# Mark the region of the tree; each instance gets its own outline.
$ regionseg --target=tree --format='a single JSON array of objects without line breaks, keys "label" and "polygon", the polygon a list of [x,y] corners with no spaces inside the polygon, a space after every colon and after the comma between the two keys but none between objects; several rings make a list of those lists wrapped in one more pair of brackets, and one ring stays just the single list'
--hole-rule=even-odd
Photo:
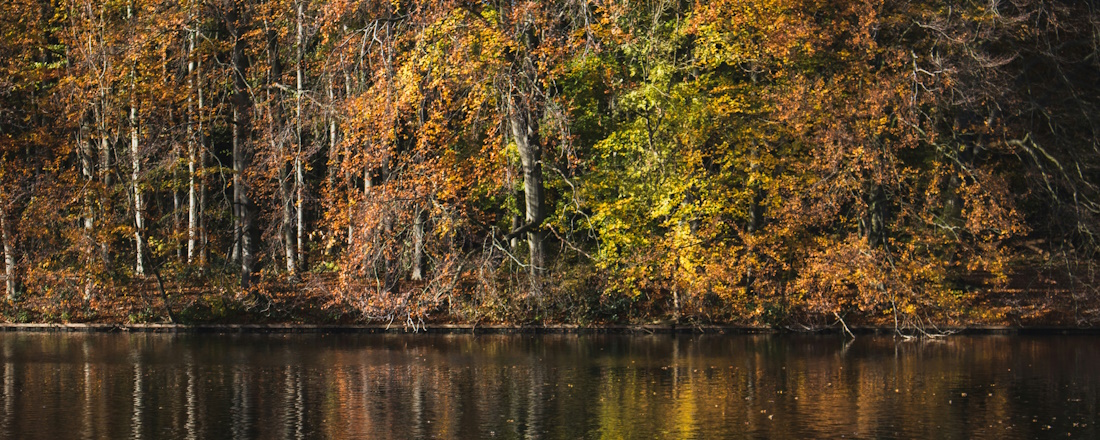
[{"label": "tree", "polygon": [[252,202],[248,180],[246,173],[250,172],[251,152],[251,125],[252,99],[246,76],[249,70],[245,52],[246,46],[246,39],[251,31],[251,3],[246,0],[227,0],[229,4],[224,4],[222,18],[231,38],[230,73],[233,79],[231,100],[232,104],[231,131],[233,178],[234,253],[240,260],[240,284],[243,289],[248,289],[252,284],[255,270],[254,239],[256,233],[255,216],[255,207]]}]

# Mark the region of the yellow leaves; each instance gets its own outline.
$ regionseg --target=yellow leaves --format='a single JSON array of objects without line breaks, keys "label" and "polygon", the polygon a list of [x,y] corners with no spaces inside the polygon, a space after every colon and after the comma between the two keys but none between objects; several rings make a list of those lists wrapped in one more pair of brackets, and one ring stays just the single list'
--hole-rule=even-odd
[{"label": "yellow leaves", "polygon": [[754,1],[721,1],[702,4],[694,14],[689,32],[699,37],[702,43],[696,46],[696,55],[704,66],[713,67],[723,63],[730,65],[784,65],[816,56],[818,49],[824,46],[821,40],[827,38],[808,13],[818,14],[822,11],[802,11],[799,6],[776,1],[758,0]]},{"label": "yellow leaves", "polygon": [[1013,236],[1026,234],[1028,229],[1021,216],[1011,204],[1013,198],[1005,182],[999,177],[992,174],[989,170],[982,169],[971,170],[972,180],[964,180],[959,190],[965,208],[965,229],[987,242],[998,241]]},{"label": "yellow leaves", "polygon": [[713,95],[707,102],[709,111],[717,118],[723,119],[743,115],[750,115],[760,110],[759,106],[748,97],[740,93],[744,86],[734,85],[718,86],[713,89]]},{"label": "yellow leaves", "polygon": [[485,19],[489,24],[494,26],[498,24],[500,20],[499,13],[496,9],[489,7],[482,7],[479,12],[481,17]]}]

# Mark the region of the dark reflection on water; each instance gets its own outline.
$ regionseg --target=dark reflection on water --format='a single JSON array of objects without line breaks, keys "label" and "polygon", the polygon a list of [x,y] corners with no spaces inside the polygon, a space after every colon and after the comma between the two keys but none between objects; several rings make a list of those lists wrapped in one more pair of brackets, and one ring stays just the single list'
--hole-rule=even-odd
[{"label": "dark reflection on water", "polygon": [[940,341],[900,342],[888,337],[861,337],[850,344],[837,337],[783,336],[588,336],[321,335],[0,334],[0,436],[7,439],[201,439],[234,438],[287,439],[318,438],[986,438],[1099,438],[1100,337],[955,337]]}]

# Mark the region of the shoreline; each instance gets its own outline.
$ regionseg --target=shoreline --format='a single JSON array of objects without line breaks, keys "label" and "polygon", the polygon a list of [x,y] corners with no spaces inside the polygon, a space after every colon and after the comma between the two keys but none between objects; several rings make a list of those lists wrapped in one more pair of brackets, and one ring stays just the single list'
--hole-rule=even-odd
[{"label": "shoreline", "polygon": [[[577,335],[618,334],[635,335],[654,334],[677,335],[757,335],[761,334],[826,335],[846,333],[842,328],[801,329],[718,325],[703,325],[699,326],[659,324],[582,326],[578,325],[488,325],[454,324],[421,325],[416,327],[378,324],[354,325],[274,324],[159,324],[37,323],[0,323],[0,333],[18,332],[25,333],[115,333],[264,334],[457,334],[522,334]],[[1100,335],[1100,327],[1016,326],[968,326],[964,327],[943,327],[927,332],[945,335]],[[892,327],[850,327],[854,335],[892,335],[896,330]],[[901,329],[908,334],[921,334],[917,329]]]}]

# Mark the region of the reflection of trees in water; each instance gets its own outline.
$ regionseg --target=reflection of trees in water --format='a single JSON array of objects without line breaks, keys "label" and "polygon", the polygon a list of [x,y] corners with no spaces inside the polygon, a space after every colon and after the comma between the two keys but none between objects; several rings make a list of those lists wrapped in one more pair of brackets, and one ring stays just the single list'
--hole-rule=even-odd
[{"label": "reflection of trees in water", "polygon": [[938,341],[895,342],[892,338],[862,337],[849,343],[833,337],[512,336],[222,336],[13,334],[0,337],[3,358],[0,430],[5,438],[312,438],[461,438],[494,436],[506,438],[680,437],[725,430],[735,436],[790,437],[1029,437],[1069,432],[1075,437],[1096,435],[1098,340],[1085,337],[954,337]]},{"label": "reflection of trees in water", "polygon": [[[15,391],[14,384],[14,364],[11,362],[6,362],[2,364],[3,372],[3,412],[2,425],[0,425],[0,435],[5,438],[14,438],[14,433],[12,430],[15,415],[14,410],[14,395]],[[5,359],[11,359],[10,353],[5,345]]]}]

